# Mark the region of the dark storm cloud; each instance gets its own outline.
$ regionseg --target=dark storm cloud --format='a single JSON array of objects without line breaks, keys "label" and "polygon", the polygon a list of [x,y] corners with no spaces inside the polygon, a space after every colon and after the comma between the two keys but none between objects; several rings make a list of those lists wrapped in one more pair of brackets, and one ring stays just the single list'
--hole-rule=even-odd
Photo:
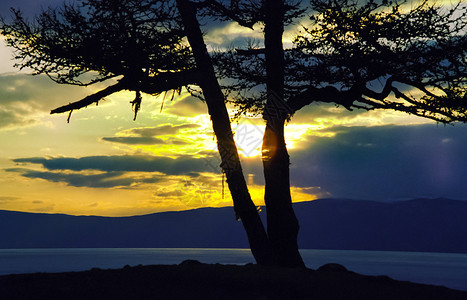
[{"label": "dark storm cloud", "polygon": [[[146,183],[146,184],[159,182],[167,175],[183,175],[193,177],[199,177],[199,172],[206,171],[210,171],[203,159],[179,158],[175,159],[162,157],[136,156],[91,156],[93,157],[73,158],[44,158],[38,157],[14,159],[18,165],[25,166],[29,164],[40,164],[48,171],[38,171],[23,167],[5,169],[4,171],[18,173],[27,178],[37,179],[41,179],[53,182],[63,182],[70,186],[79,187],[104,188],[120,187],[123,188],[131,188],[137,185]],[[152,176],[130,173],[127,172],[160,172],[165,174],[163,175],[157,174]],[[95,170],[104,172],[99,174],[83,174],[78,172],[87,170]],[[72,171],[77,173],[70,173]]]},{"label": "dark storm cloud", "polygon": [[[309,147],[299,150],[291,150],[291,178],[293,186],[304,187],[320,187],[322,191],[330,192],[332,197],[338,197],[383,200],[417,197],[447,197],[461,199],[467,199],[467,186],[464,182],[467,177],[467,125],[440,127],[434,125],[333,128],[329,130],[339,132],[335,137],[309,137]],[[146,156],[90,156],[79,158],[54,158],[36,157],[15,159],[14,162],[24,167],[30,164],[40,164],[50,172],[41,172],[24,169],[10,169],[31,178],[37,178],[65,182],[75,186],[120,186],[143,182],[157,181],[158,178],[135,179],[117,177],[123,172],[159,172],[169,175],[178,175],[199,176],[199,172],[214,172],[221,161],[213,156],[210,160],[185,157],[173,158]],[[261,159],[243,159],[244,174],[254,174],[255,183],[263,184]],[[105,175],[56,174],[65,170],[77,171],[96,170],[110,173]]]},{"label": "dark storm cloud", "polygon": [[467,126],[459,124],[455,126],[439,127],[433,125],[405,126],[360,127],[333,129],[340,132],[334,138],[313,137],[307,149],[291,153],[291,174],[292,184],[298,186],[318,186],[331,193],[333,197],[341,197],[383,200],[424,196],[431,197],[448,197],[462,199],[467,199],[467,186],[465,182],[467,175]]},{"label": "dark storm cloud", "polygon": [[205,159],[196,159],[188,157],[171,158],[167,157],[141,156],[89,156],[78,158],[37,158],[39,157],[13,159],[13,161],[20,164],[29,163],[36,164],[40,164],[45,168],[49,170],[70,170],[74,171],[95,170],[106,172],[160,172],[169,175],[190,175],[198,172],[211,171],[206,163]]},{"label": "dark storm cloud", "polygon": [[22,168],[12,168],[5,171],[20,173],[23,177],[35,179],[42,179],[53,182],[63,182],[70,186],[79,187],[104,188],[119,187],[128,187],[140,183],[151,183],[158,182],[161,178],[155,177],[141,179],[137,177],[122,177],[125,172],[108,172],[101,174],[94,174],[90,175],[80,174],[72,174],[60,172],[47,172],[38,171]]}]

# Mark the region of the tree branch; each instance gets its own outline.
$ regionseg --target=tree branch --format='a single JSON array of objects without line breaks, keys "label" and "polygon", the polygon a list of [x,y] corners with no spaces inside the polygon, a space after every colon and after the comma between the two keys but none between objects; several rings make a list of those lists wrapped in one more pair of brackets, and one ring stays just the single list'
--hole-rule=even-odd
[{"label": "tree branch", "polygon": [[186,71],[161,73],[152,77],[146,77],[139,81],[128,79],[125,77],[120,80],[117,84],[110,86],[94,94],[88,96],[80,100],[55,109],[51,111],[51,114],[55,114],[80,109],[94,103],[98,103],[101,99],[114,93],[124,90],[129,90],[151,94],[159,94],[165,91],[174,90],[190,84],[196,84],[198,80],[198,72],[191,70]]},{"label": "tree branch", "polygon": [[358,108],[364,109],[368,111],[379,109],[391,109],[396,111],[403,112],[421,117],[430,119],[444,124],[448,124],[454,121],[460,121],[465,122],[465,118],[461,117],[458,117],[437,111],[426,111],[414,105],[407,106],[402,103],[392,102],[382,103],[378,103],[368,99],[361,99],[359,101],[368,105],[369,106],[358,106]]},{"label": "tree branch", "polygon": [[261,14],[255,14],[257,15],[249,20],[248,20],[241,17],[244,13],[240,10],[235,11],[237,10],[230,8],[230,9],[226,7],[222,4],[215,0],[205,0],[204,3],[205,4],[215,11],[219,13],[223,16],[228,18],[236,22],[240,25],[242,26],[253,30],[253,26],[260,21],[261,21]]},{"label": "tree branch", "polygon": [[310,87],[305,91],[292,98],[287,102],[293,111],[294,113],[299,110],[305,106],[310,104],[314,102],[324,102],[328,103],[332,102],[345,107],[346,109],[351,110],[354,101],[358,100],[361,94],[356,91],[355,89],[351,89],[346,91],[340,91],[336,88],[331,86],[326,86],[328,87],[320,88]]},{"label": "tree branch", "polygon": [[264,54],[266,50],[265,48],[250,48],[248,49],[235,49],[236,53],[240,55],[247,56],[262,54]]},{"label": "tree branch", "polygon": [[108,87],[94,94],[88,96],[78,101],[57,108],[52,110],[49,114],[54,114],[61,113],[69,111],[76,110],[89,106],[90,104],[97,103],[103,98],[114,93],[125,89],[124,85],[121,80],[116,84]]},{"label": "tree branch", "polygon": [[392,84],[396,79],[393,75],[386,80],[386,81],[385,85],[380,93],[372,91],[365,86],[362,93],[365,96],[378,100],[382,101],[389,96],[389,95],[393,89]]},{"label": "tree branch", "polygon": [[128,89],[136,91],[140,91],[145,93],[154,95],[159,94],[166,91],[179,89],[184,86],[192,84],[198,84],[199,78],[200,76],[198,70],[183,70],[185,71],[173,72],[168,72],[160,73],[155,76],[142,78],[144,79],[139,82],[134,82],[129,85]]}]

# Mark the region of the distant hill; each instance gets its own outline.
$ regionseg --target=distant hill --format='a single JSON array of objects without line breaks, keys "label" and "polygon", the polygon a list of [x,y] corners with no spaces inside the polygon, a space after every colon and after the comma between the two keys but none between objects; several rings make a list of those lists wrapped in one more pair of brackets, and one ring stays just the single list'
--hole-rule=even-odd
[{"label": "distant hill", "polygon": [[[460,201],[445,199],[420,199],[389,203],[340,199],[324,199],[293,204],[301,227],[299,238],[300,248],[319,249],[338,249],[437,252],[450,252],[467,253],[467,201]],[[235,220],[233,208],[207,208],[178,212],[166,212],[140,216],[124,217],[73,216],[57,214],[40,214],[4,211],[0,211],[0,248],[80,248],[87,247],[116,248],[120,247],[191,248],[247,248],[248,244],[241,223]]]},{"label": "distant hill", "polygon": [[300,248],[321,249],[374,250],[467,253],[467,201],[461,201],[445,199],[418,199],[406,201],[388,203],[365,201],[328,199],[302,203],[298,203],[294,206],[301,228],[299,242]]}]

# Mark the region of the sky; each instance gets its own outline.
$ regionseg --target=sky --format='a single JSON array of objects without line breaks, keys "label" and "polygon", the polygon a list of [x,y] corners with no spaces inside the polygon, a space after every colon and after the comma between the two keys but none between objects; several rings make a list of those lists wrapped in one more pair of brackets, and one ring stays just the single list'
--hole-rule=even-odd
[{"label": "sky", "polygon": [[[81,215],[124,216],[207,207],[232,206],[232,201],[220,169],[215,140],[205,103],[184,93],[171,97],[144,95],[141,110],[134,122],[130,101],[134,98],[134,93],[122,92],[111,95],[95,106],[73,112],[70,123],[66,121],[68,114],[50,115],[49,110],[80,99],[105,87],[106,83],[84,88],[57,84],[44,76],[32,76],[26,71],[19,71],[13,67],[12,52],[1,39],[0,44],[0,210],[4,210]],[[331,105],[312,105],[298,112],[286,127],[286,137],[291,159],[291,180],[293,201],[307,201],[323,198],[346,198],[382,201],[395,201],[421,197],[467,200],[467,125],[461,124],[444,126],[428,120],[391,111],[350,111]],[[232,123],[252,198],[257,205],[263,205],[264,182],[259,154],[264,123],[261,118],[244,118]],[[211,29],[206,38],[209,48],[223,47],[246,37],[260,38],[259,34],[232,24],[223,24]],[[21,7],[27,15],[32,15],[42,8],[59,4],[62,0],[1,0],[0,15],[7,16],[9,6]],[[286,31],[286,36],[293,35],[293,28]]]}]

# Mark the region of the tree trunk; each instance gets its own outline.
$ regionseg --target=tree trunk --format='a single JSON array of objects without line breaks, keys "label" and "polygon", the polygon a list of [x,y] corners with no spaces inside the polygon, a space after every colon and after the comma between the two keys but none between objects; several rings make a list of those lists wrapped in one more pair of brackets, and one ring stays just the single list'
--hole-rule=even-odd
[{"label": "tree trunk", "polygon": [[177,6],[183,21],[187,37],[193,52],[197,67],[201,75],[199,80],[199,84],[203,92],[211,119],[214,132],[217,138],[218,149],[221,157],[221,167],[226,175],[228,186],[233,199],[234,209],[237,216],[241,220],[247,235],[252,253],[258,264],[267,265],[273,265],[273,254],[263,225],[260,218],[256,207],[251,199],[242,170],[238,152],[234,141],[230,123],[230,119],[225,104],[225,98],[218,83],[214,70],[211,59],[208,53],[198,21],[196,17],[196,9],[193,4],[186,0],[177,0]]},{"label": "tree trunk", "polygon": [[289,158],[284,137],[284,127],[286,118],[290,112],[284,99],[284,54],[282,40],[284,28],[284,8],[283,1],[271,0],[266,0],[264,5],[265,11],[265,26],[264,30],[265,42],[265,53],[267,77],[266,82],[268,95],[263,117],[266,121],[266,127],[263,139],[263,165],[265,180],[265,201],[267,212],[267,230],[269,239],[276,261],[280,266],[293,267],[304,267],[304,263],[298,250],[297,238],[299,229],[298,221],[293,210],[290,191],[289,164]]},{"label": "tree trunk", "polygon": [[[272,122],[268,120],[263,139],[263,165],[265,180],[265,200],[267,212],[267,229],[269,240],[277,262],[280,266],[293,267],[304,267],[304,263],[298,250],[297,238],[299,229],[298,221],[293,210],[290,191],[289,170],[289,157],[284,139],[283,131],[278,124],[279,120]],[[284,124],[282,120],[282,129]]]}]

